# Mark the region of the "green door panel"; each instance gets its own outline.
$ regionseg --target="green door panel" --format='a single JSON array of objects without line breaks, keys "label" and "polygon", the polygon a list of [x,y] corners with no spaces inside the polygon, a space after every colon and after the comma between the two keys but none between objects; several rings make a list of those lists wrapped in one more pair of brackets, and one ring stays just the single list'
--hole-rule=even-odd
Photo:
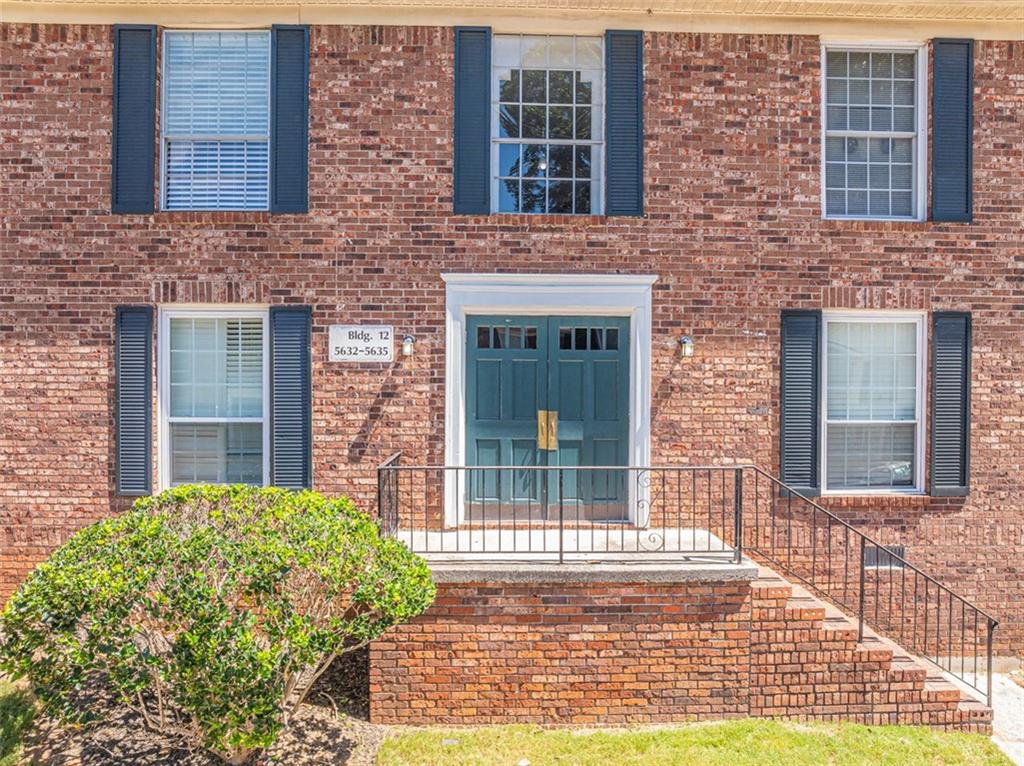
[{"label": "green door panel", "polygon": [[[629,319],[618,317],[551,316],[470,316],[467,321],[466,390],[467,452],[466,500],[472,504],[499,508],[510,503],[546,511],[559,497],[558,472],[551,472],[544,477],[533,471],[475,470],[471,466],[623,466],[628,464],[629,426]],[[623,519],[627,494],[625,471],[565,471],[562,477],[561,497],[573,517]],[[537,448],[537,414],[541,409],[558,413],[558,449],[544,450]]]},{"label": "green door panel", "polygon": [[[559,412],[559,450],[553,456],[553,464],[565,466],[623,466],[628,464],[629,394],[629,319],[618,317],[553,316],[548,318],[549,343],[548,390],[549,400]],[[572,506],[570,512],[594,519],[623,518],[627,493],[625,471],[567,471],[561,497]]]},{"label": "green door panel", "polygon": [[[467,414],[467,466],[530,466],[545,465],[546,456],[537,447],[537,411],[546,408],[547,335],[544,317],[489,316],[470,316],[467,323]],[[470,499],[481,502],[540,501],[540,484],[533,472],[468,470],[466,477]]]}]

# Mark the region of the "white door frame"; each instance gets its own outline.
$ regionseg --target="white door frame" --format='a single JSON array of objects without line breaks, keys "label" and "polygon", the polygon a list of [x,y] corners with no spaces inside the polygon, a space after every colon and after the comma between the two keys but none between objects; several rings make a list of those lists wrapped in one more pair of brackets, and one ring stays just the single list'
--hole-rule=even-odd
[{"label": "white door frame", "polygon": [[[632,466],[648,466],[650,461],[652,308],[652,288],[657,275],[555,274],[489,274],[455,273],[441,275],[446,285],[445,366],[445,466],[465,466],[466,405],[466,317],[475,314],[507,314],[625,316],[630,318],[630,394],[628,462]],[[456,478],[451,471],[445,471],[445,525],[454,526],[461,519],[461,505],[458,500]],[[647,507],[636,494],[638,482],[630,482],[630,521],[643,525],[648,520],[635,518],[636,507]]]}]

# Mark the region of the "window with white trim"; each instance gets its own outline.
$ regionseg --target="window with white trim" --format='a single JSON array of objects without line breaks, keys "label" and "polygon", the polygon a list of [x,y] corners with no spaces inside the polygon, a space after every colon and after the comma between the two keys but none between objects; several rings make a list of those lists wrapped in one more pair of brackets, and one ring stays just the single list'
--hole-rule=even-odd
[{"label": "window with white trim", "polygon": [[603,40],[597,37],[494,35],[492,57],[492,198],[495,212],[578,214],[600,214],[602,206],[603,117],[604,113],[603,60]]},{"label": "window with white trim", "polygon": [[891,50],[826,47],[824,51],[824,212],[826,217],[851,218],[918,219],[923,215],[923,160],[925,109],[923,102],[924,54],[916,49],[897,49]]},{"label": "window with white trim", "polygon": [[824,314],[825,369],[823,377],[824,443],[823,456],[826,491],[883,492],[920,492],[923,484],[922,453],[922,424],[924,369],[924,321],[919,315],[890,315]]},{"label": "window with white trim", "polygon": [[162,143],[162,207],[167,210],[267,210],[269,206],[270,72],[270,32],[264,31],[168,31],[163,36],[162,99],[161,121]]},{"label": "window with white trim", "polygon": [[160,394],[161,404],[162,484],[167,486],[193,482],[266,484],[268,475],[268,384],[267,317],[263,311],[225,312],[211,310],[194,312],[173,310],[163,313],[160,342],[162,369]]}]

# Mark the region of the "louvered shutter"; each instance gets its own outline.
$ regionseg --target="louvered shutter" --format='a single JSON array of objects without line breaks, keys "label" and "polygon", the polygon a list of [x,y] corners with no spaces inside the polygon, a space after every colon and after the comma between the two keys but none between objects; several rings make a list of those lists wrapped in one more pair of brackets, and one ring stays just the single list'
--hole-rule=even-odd
[{"label": "louvered shutter", "polygon": [[782,482],[805,495],[815,495],[820,493],[819,448],[820,434],[819,421],[820,341],[822,318],[820,311],[788,310],[783,312],[781,323],[781,380],[780,384],[781,418],[780,477]]},{"label": "louvered shutter", "polygon": [[145,25],[115,25],[114,33],[111,204],[112,213],[152,213],[154,209],[154,188],[156,93],[156,27]]},{"label": "louvered shutter", "polygon": [[270,313],[271,335],[271,485],[294,489],[310,488],[312,483],[311,470],[311,311],[309,307],[288,307],[271,307]]},{"label": "louvered shutter", "polygon": [[936,221],[967,222],[972,220],[973,40],[936,39],[933,43],[933,53],[931,178],[932,200],[932,219]]},{"label": "louvered shutter", "polygon": [[147,306],[132,307],[120,306],[115,311],[115,384],[116,490],[118,495],[145,495],[151,492],[152,459],[151,418],[152,396],[152,333],[153,309]]},{"label": "louvered shutter", "polygon": [[613,30],[606,32],[606,192],[605,214],[610,215],[641,216],[643,212],[643,32]]},{"label": "louvered shutter", "polygon": [[933,317],[931,400],[931,494],[937,496],[961,496],[967,494],[969,483],[969,427],[970,419],[971,317],[967,312],[936,312]]},{"label": "louvered shutter", "polygon": [[486,214],[490,212],[490,189],[491,29],[486,27],[456,27],[455,34],[454,151],[453,207],[455,214]]},{"label": "louvered shutter", "polygon": [[169,210],[266,210],[269,206],[270,68],[270,33],[263,31],[167,31],[164,36],[164,109],[162,130],[165,143],[164,207]]},{"label": "louvered shutter", "polygon": [[309,80],[309,29],[305,26],[275,25],[272,30],[271,109],[271,211],[278,213],[303,213],[308,211],[308,102]]}]

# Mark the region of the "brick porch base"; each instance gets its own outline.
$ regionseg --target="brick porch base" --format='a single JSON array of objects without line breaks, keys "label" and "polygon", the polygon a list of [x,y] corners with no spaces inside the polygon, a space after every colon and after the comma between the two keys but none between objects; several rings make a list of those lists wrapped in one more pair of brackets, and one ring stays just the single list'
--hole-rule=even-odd
[{"label": "brick porch base", "polygon": [[410,624],[397,628],[371,646],[371,719],[377,723],[474,725],[500,723],[615,725],[749,716],[852,721],[871,724],[920,724],[970,731],[989,732],[991,709],[965,696],[932,669],[891,642],[870,633],[858,643],[856,625],[819,600],[762,567],[755,578],[669,582],[581,581],[567,575],[564,582],[440,582],[435,606]]}]

